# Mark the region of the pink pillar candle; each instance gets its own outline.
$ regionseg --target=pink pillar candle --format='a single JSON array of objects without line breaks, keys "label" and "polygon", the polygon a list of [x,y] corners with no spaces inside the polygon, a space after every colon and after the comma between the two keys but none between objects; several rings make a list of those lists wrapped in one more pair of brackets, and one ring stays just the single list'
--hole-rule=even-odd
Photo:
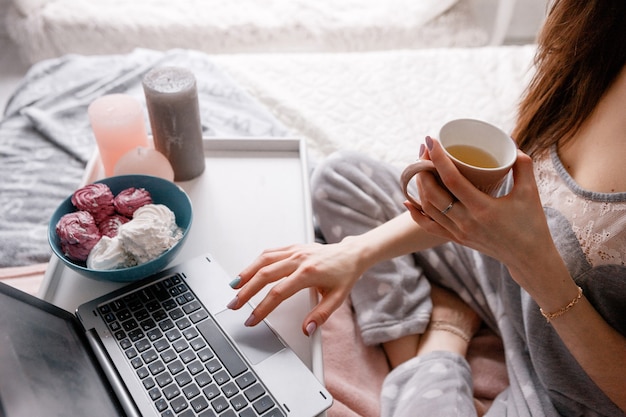
[{"label": "pink pillar candle", "polygon": [[202,135],[196,79],[192,72],[184,68],[174,67],[162,67],[151,70],[143,79],[143,85],[155,148],[166,156],[173,168],[176,181],[184,181],[192,179],[202,174],[205,168],[205,159],[203,150]]},{"label": "pink pillar candle", "polygon": [[121,94],[113,94],[103,96],[93,101],[88,108],[88,115],[97,144],[104,171],[106,177],[113,175],[114,166],[120,157],[130,150],[138,146],[147,147],[148,141],[143,110],[139,101],[129,95]]}]

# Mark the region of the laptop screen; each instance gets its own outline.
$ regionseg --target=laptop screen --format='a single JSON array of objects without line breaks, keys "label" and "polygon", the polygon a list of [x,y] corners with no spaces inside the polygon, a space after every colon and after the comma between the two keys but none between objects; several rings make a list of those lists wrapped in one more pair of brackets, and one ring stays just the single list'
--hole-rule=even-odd
[{"label": "laptop screen", "polygon": [[116,399],[99,369],[96,361],[88,349],[88,345],[79,326],[71,314],[4,285],[0,285],[0,417],[27,416],[109,416],[122,415]]}]

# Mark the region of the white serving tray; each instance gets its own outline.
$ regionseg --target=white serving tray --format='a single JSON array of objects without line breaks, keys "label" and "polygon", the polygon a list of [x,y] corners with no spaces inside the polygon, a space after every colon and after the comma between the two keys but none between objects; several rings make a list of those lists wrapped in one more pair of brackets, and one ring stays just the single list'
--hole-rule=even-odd
[{"label": "white serving tray", "polygon": [[[233,278],[265,249],[297,243],[312,242],[314,238],[305,143],[302,139],[282,138],[204,138],[206,169],[202,175],[192,180],[178,183],[190,196],[193,206],[193,223],[184,247],[172,264],[210,252]],[[268,318],[270,323],[323,382],[322,353],[320,331],[310,339],[303,335],[300,326],[306,314],[318,300],[313,290],[302,291],[279,306]],[[119,287],[124,284],[98,281],[87,278],[66,267],[54,256],[45,274],[39,296],[69,311],[74,311],[82,303]],[[98,156],[96,154],[87,167],[83,183],[87,184],[103,176]],[[260,301],[258,296],[252,301]]]}]

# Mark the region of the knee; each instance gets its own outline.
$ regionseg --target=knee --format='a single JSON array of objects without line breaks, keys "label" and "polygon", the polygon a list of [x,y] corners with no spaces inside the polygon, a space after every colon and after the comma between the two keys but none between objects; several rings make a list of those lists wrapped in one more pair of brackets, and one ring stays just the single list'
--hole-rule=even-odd
[{"label": "knee", "polygon": [[357,152],[348,150],[340,150],[333,153],[319,163],[312,172],[311,179],[311,190],[313,207],[325,204],[331,195],[342,194],[346,192],[346,184],[352,182],[351,176],[355,175],[351,171],[358,165],[358,161],[362,161],[365,157],[361,154]]}]

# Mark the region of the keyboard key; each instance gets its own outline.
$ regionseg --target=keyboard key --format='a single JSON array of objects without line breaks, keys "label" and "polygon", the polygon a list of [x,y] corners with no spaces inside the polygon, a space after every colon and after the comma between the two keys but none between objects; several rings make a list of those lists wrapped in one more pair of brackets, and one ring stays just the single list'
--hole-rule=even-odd
[{"label": "keyboard key", "polygon": [[175,321],[183,317],[184,316],[184,312],[180,308],[176,308],[172,310],[169,313],[170,318]]},{"label": "keyboard key", "polygon": [[177,329],[173,328],[175,329],[168,330],[165,334],[167,339],[171,342],[176,340],[182,337],[181,333]]},{"label": "keyboard key", "polygon": [[210,349],[206,348],[199,351],[198,354],[199,359],[203,362],[205,362],[210,359],[214,356],[212,351]]},{"label": "keyboard key", "polygon": [[156,384],[153,378],[147,378],[142,381],[142,382],[145,388],[145,389],[149,390],[155,387]]},{"label": "keyboard key", "polygon": [[190,350],[187,350],[180,353],[180,357],[183,362],[184,363],[188,363],[196,359],[196,356],[194,352]]},{"label": "keyboard key", "polygon": [[154,349],[151,349],[141,354],[141,356],[143,360],[146,364],[148,364],[152,362],[158,358],[158,355]]},{"label": "keyboard key", "polygon": [[207,372],[202,372],[195,377],[195,380],[198,385],[198,386],[203,387],[209,383],[210,383],[212,379],[211,378]]},{"label": "keyboard key", "polygon": [[131,318],[131,319],[124,321],[122,324],[123,329],[129,332],[139,327],[139,325],[137,321]]},{"label": "keyboard key", "polygon": [[128,335],[129,339],[133,342],[135,342],[143,338],[144,336],[144,334],[142,330],[140,329],[136,329],[128,333]]},{"label": "keyboard key", "polygon": [[253,401],[258,398],[265,393],[265,391],[262,386],[263,385],[257,384],[256,384],[251,387],[247,389],[244,393],[246,397],[249,401]]},{"label": "keyboard key", "polygon": [[179,413],[186,409],[189,406],[186,399],[185,400],[184,396],[180,396],[176,398],[170,403],[170,404],[175,413]]},{"label": "keyboard key", "polygon": [[208,313],[207,312],[203,310],[199,310],[190,315],[190,319],[194,324],[199,322],[207,318],[208,317]]},{"label": "keyboard key", "polygon": [[236,386],[233,382],[228,382],[228,383],[221,387],[222,391],[227,398],[229,398],[240,392]]},{"label": "keyboard key", "polygon": [[131,359],[137,356],[138,355],[137,351],[133,348],[130,348],[125,351],[127,358]]},{"label": "keyboard key", "polygon": [[163,336],[162,332],[157,328],[156,328],[147,332],[147,336],[151,341],[155,341],[159,339]]},{"label": "keyboard key", "polygon": [[163,411],[167,409],[168,408],[168,404],[166,400],[163,398],[161,398],[156,401],[155,400],[155,405],[158,411]]},{"label": "keyboard key", "polygon": [[142,360],[140,357],[136,357],[131,360],[131,365],[132,365],[134,369],[137,369],[144,365],[143,364]]},{"label": "keyboard key", "polygon": [[138,352],[143,352],[152,346],[149,340],[145,338],[144,338],[135,343],[135,348],[136,348]]},{"label": "keyboard key", "polygon": [[190,340],[195,338],[200,335],[199,334],[195,328],[191,327],[189,327],[183,331],[183,334],[187,340]]},{"label": "keyboard key", "polygon": [[209,405],[205,398],[203,397],[199,397],[194,399],[190,402],[192,409],[198,413],[207,408]]},{"label": "keyboard key", "polygon": [[130,310],[126,309],[125,309],[118,311],[116,314],[117,319],[120,321],[124,321],[132,317]]},{"label": "keyboard key", "polygon": [[189,384],[189,385],[183,388],[183,393],[187,399],[191,399],[195,397],[200,394],[200,390],[197,385],[193,384]]},{"label": "keyboard key", "polygon": [[183,317],[177,321],[176,322],[177,327],[181,330],[188,328],[190,325],[191,327],[191,322],[187,317]]},{"label": "keyboard key", "polygon": [[255,402],[253,403],[253,407],[257,413],[262,414],[273,407],[275,404],[273,400],[268,396],[266,395]]},{"label": "keyboard key", "polygon": [[183,306],[183,311],[184,309],[185,313],[189,314],[201,308],[201,304],[196,300],[193,301]]},{"label": "keyboard key", "polygon": [[235,381],[241,390],[246,388],[255,382],[256,382],[256,378],[255,377],[251,372],[248,372],[238,377]]},{"label": "keyboard key", "polygon": [[222,368],[222,365],[216,358],[211,360],[205,364],[206,369],[212,374],[216,372]]},{"label": "keyboard key", "polygon": [[137,374],[140,379],[146,378],[146,377],[150,375],[149,372],[146,367],[142,367],[137,370]]},{"label": "keyboard key", "polygon": [[221,392],[219,388],[216,384],[212,384],[207,387],[205,387],[202,391],[206,397],[210,400],[214,399],[215,398],[221,394]]},{"label": "keyboard key", "polygon": [[147,310],[142,308],[142,309],[138,311],[134,314],[135,318],[139,321],[142,321],[149,317],[149,314]]},{"label": "keyboard key", "polygon": [[157,326],[156,322],[151,318],[149,318],[140,322],[140,327],[145,331],[149,331]]},{"label": "keyboard key", "polygon": [[163,361],[163,362],[168,363],[177,358],[177,353],[171,348],[161,352],[160,356]]},{"label": "keyboard key", "polygon": [[222,370],[219,370],[214,376],[213,374],[213,379],[215,380],[218,385],[222,385],[229,381],[230,377],[226,371]]},{"label": "keyboard key", "polygon": [[181,361],[178,359],[167,365],[168,368],[170,372],[174,375],[178,374],[180,372],[184,369],[184,366]]},{"label": "keyboard key", "polygon": [[190,343],[190,344],[195,351],[199,350],[205,347],[206,345],[206,343],[203,338],[199,337],[196,338],[191,340]]},{"label": "keyboard key", "polygon": [[173,380],[172,376],[168,373],[167,372],[163,372],[156,376],[156,383],[162,388],[166,386],[172,382]]},{"label": "keyboard key", "polygon": [[194,361],[187,365],[187,368],[191,375],[195,375],[202,371],[204,368],[201,362],[197,360]]},{"label": "keyboard key", "polygon": [[156,375],[165,370],[165,366],[161,360],[157,360],[159,361],[154,362],[148,366],[148,368],[152,374],[152,375]]},{"label": "keyboard key", "polygon": [[239,411],[241,410],[249,404],[241,394],[239,394],[231,399],[230,402],[235,411]]},{"label": "keyboard key", "polygon": [[211,404],[213,408],[218,414],[225,410],[229,407],[229,404],[225,398],[220,396],[211,402]]},{"label": "keyboard key", "polygon": [[159,322],[167,318],[167,313],[163,310],[158,310],[153,313],[153,317],[156,322]]},{"label": "keyboard key", "polygon": [[170,329],[174,328],[174,323],[171,319],[168,319],[164,320],[159,323],[159,328],[160,326],[161,330],[165,332],[166,331]]},{"label": "keyboard key", "polygon": [[163,393],[168,400],[170,400],[180,395],[180,391],[179,387],[174,384],[170,384],[164,388],[163,389]]},{"label": "keyboard key", "polygon": [[183,387],[188,384],[192,381],[192,377],[190,376],[188,372],[185,371],[175,376],[175,379],[177,383],[180,387]]},{"label": "keyboard key", "polygon": [[170,346],[167,340],[163,339],[162,339],[154,342],[154,348],[159,352],[161,352],[166,349]]},{"label": "keyboard key", "polygon": [[158,388],[154,388],[149,390],[149,394],[152,400],[155,401],[161,397],[162,396],[161,392]]}]

